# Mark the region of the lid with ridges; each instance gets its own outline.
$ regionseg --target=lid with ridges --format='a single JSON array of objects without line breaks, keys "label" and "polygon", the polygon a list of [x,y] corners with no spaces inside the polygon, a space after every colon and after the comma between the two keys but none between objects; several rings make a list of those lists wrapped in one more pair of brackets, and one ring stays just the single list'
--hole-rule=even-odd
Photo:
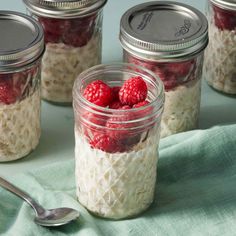
[{"label": "lid with ridges", "polygon": [[82,15],[86,15],[98,10],[104,6],[107,1],[108,0],[23,0],[23,1],[26,5],[27,8],[32,12],[37,15],[48,17],[57,18],[71,18]]},{"label": "lid with ridges", "polygon": [[206,17],[198,10],[188,5],[174,2],[162,1],[154,1],[138,5],[130,9],[122,16],[120,28],[120,40],[123,48],[141,58],[156,59],[168,59],[189,56],[194,54],[202,50],[207,46],[208,40],[208,26]]},{"label": "lid with ridges", "polygon": [[9,11],[0,11],[0,66],[0,71],[10,71],[20,67],[26,66],[41,56],[44,50],[44,43],[43,30],[40,24],[29,16],[20,13]]}]

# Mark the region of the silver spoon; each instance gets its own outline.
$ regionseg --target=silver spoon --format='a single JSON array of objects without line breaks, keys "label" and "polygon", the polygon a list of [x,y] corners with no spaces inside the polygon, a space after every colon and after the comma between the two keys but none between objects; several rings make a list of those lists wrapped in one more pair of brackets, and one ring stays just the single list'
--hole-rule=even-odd
[{"label": "silver spoon", "polygon": [[34,210],[36,214],[35,221],[36,223],[40,225],[49,227],[54,226],[60,226],[68,223],[74,220],[80,216],[78,215],[80,215],[78,211],[70,208],[63,208],[49,209],[45,209],[37,203],[26,193],[4,179],[0,177],[0,186],[1,186],[7,190],[8,190],[17,196],[21,198],[27,202]]}]

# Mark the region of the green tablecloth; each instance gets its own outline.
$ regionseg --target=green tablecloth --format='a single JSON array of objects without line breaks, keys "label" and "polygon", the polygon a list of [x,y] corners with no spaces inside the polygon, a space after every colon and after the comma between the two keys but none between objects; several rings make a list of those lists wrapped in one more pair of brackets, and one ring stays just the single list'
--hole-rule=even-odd
[{"label": "green tablecloth", "polygon": [[215,235],[236,235],[236,125],[222,126],[203,131],[193,131],[171,136],[162,140],[160,146],[160,158],[158,164],[158,176],[156,196],[152,207],[138,218],[120,221],[113,221],[105,220],[92,216],[82,207],[77,203],[75,195],[74,164],[71,160],[63,163],[59,163],[10,178],[12,182],[31,194],[37,201],[47,208],[66,206],[78,209],[81,213],[82,217],[78,220],[66,226],[54,229],[44,228],[36,225],[33,221],[34,212],[28,205],[10,193],[2,189],[0,191],[0,235],[8,236],[67,235],[91,236],[95,235],[110,236],[124,236],[129,235],[136,236],[143,235],[147,236],[160,235],[168,236]]}]

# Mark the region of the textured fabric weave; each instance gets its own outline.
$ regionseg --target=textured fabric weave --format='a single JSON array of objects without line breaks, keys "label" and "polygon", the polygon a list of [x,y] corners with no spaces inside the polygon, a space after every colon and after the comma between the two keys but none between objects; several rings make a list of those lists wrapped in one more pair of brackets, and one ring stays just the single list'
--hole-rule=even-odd
[{"label": "textured fabric weave", "polygon": [[81,219],[60,228],[50,229],[38,226],[33,221],[34,212],[27,204],[7,191],[0,189],[0,235],[7,236],[49,236],[53,235],[106,236],[143,236],[163,236],[222,235],[236,235],[236,124],[222,127],[215,127],[211,129],[202,131],[192,131],[175,135],[161,140],[160,149],[160,158],[158,164],[158,176],[155,200],[150,209],[135,219],[116,221],[105,220],[92,216],[82,207],[78,203],[75,195],[74,164],[73,160],[44,167],[34,172],[30,172],[16,176],[10,179],[13,183],[32,195],[40,204],[48,208],[67,206],[77,209],[81,212]]}]

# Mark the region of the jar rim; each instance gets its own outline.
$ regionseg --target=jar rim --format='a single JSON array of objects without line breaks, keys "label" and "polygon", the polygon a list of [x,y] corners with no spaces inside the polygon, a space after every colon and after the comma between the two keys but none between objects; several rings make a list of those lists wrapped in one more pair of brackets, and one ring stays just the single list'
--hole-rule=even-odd
[{"label": "jar rim", "polygon": [[[112,116],[123,115],[127,114],[128,112],[132,113],[133,112],[140,112],[155,106],[155,110],[159,112],[163,109],[165,97],[164,92],[164,85],[160,78],[153,72],[143,67],[129,63],[117,63],[113,64],[102,64],[94,66],[83,72],[79,75],[75,81],[73,88],[73,107],[79,102],[88,108],[85,110],[101,115],[108,114]],[[103,74],[104,70],[109,71],[119,71],[123,69],[127,72],[130,72],[139,74],[141,73],[136,72],[130,68],[141,70],[148,74],[143,76],[145,82],[156,84],[156,88],[158,89],[158,93],[156,97],[148,104],[144,106],[138,108],[134,108],[129,110],[111,109],[106,107],[102,107],[94,104],[85,99],[82,95],[77,88],[81,88],[84,81],[90,76],[98,76]],[[148,81],[147,76],[155,78],[155,82],[152,78]],[[98,73],[95,73],[97,69]]]},{"label": "jar rim", "polygon": [[26,6],[28,10],[36,15],[45,17],[54,18],[65,19],[72,18],[89,15],[99,10],[104,7],[104,6],[107,2],[107,0],[71,0],[67,1],[63,0],[58,1],[52,0],[23,0],[23,1]]}]

